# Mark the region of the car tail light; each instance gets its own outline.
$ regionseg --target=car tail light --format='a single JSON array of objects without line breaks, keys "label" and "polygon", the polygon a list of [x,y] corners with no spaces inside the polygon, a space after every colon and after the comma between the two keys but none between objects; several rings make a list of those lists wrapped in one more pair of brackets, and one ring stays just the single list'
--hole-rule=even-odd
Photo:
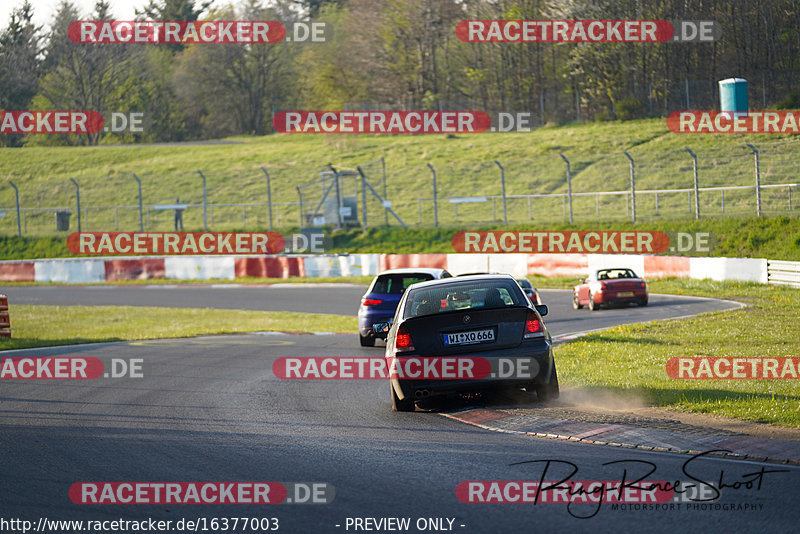
[{"label": "car tail light", "polygon": [[543,328],[540,319],[533,313],[529,311],[526,321],[525,325],[525,329],[523,338],[525,339],[544,336]]},{"label": "car tail light", "polygon": [[395,352],[405,352],[414,351],[415,349],[410,335],[405,327],[406,326],[400,326],[396,335],[395,340]]},{"label": "car tail light", "polygon": [[646,283],[645,282],[641,282],[641,287],[644,288],[646,287]]},{"label": "car tail light", "polygon": [[361,300],[361,304],[364,306],[374,306],[382,303],[383,301],[379,299],[363,298]]},{"label": "car tail light", "polygon": [[601,285],[601,290],[603,290],[607,289],[607,285],[604,283],[602,284]]}]

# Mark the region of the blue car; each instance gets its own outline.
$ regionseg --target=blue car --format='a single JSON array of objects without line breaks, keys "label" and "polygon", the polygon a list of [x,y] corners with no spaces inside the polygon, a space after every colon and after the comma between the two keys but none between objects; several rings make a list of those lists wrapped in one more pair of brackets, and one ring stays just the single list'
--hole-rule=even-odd
[{"label": "blue car", "polygon": [[395,314],[397,306],[405,290],[412,284],[419,282],[453,277],[447,270],[436,268],[399,268],[385,271],[377,275],[362,298],[358,313],[360,346],[374,346],[376,338],[385,339],[385,334],[375,333],[372,326],[376,323],[391,322]]}]

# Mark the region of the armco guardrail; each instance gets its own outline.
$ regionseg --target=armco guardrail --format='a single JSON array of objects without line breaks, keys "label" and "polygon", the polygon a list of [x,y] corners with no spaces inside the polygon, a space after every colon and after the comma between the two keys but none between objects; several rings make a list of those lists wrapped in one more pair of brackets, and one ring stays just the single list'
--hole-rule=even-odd
[{"label": "armco guardrail", "polygon": [[773,260],[768,260],[767,265],[768,284],[787,285],[795,287],[800,287],[800,262]]},{"label": "armco guardrail", "polygon": [[6,295],[0,294],[0,338],[11,338],[10,321],[10,316],[8,304],[8,299]]}]

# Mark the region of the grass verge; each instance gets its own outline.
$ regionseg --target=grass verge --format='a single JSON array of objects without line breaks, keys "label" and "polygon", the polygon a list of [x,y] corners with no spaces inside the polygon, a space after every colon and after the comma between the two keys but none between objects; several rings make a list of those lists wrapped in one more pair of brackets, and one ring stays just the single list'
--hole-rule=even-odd
[{"label": "grass verge", "polygon": [[290,312],[274,312],[119,306],[45,306],[13,305],[10,310],[12,317],[13,339],[0,340],[0,350],[86,343],[190,337],[200,335],[242,333],[257,331],[327,332],[357,332],[357,318],[336,315]]},{"label": "grass verge", "polygon": [[588,335],[574,342],[559,346],[556,350],[560,378],[564,385],[620,393],[646,403],[680,411],[717,415],[796,428],[800,428],[800,380],[673,380],[666,375],[665,366],[669,358],[685,356],[726,357],[788,357],[800,355],[800,290],[746,283],[667,279],[650,283],[650,292],[704,296],[730,299],[748,303],[748,307],[733,311],[703,314],[694,318],[625,325]]}]

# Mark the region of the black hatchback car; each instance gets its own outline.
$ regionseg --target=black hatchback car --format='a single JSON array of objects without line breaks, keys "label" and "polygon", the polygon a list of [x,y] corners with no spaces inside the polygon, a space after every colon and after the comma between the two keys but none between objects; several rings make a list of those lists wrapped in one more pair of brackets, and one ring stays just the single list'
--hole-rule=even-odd
[{"label": "black hatchback car", "polygon": [[[524,388],[535,391],[541,401],[558,398],[559,389],[551,338],[541,317],[548,313],[545,305],[531,305],[514,278],[507,275],[474,275],[417,283],[409,286],[399,303],[393,323],[374,324],[375,332],[387,332],[386,358],[390,373],[392,407],[396,411],[414,411],[416,401],[432,396],[476,391],[495,388]],[[433,374],[391,373],[393,368],[421,370],[423,361],[435,363],[446,360],[467,363],[463,360],[480,361],[494,372],[505,362],[523,362],[531,372],[501,375],[495,372],[467,379],[457,376],[446,380]]]}]

